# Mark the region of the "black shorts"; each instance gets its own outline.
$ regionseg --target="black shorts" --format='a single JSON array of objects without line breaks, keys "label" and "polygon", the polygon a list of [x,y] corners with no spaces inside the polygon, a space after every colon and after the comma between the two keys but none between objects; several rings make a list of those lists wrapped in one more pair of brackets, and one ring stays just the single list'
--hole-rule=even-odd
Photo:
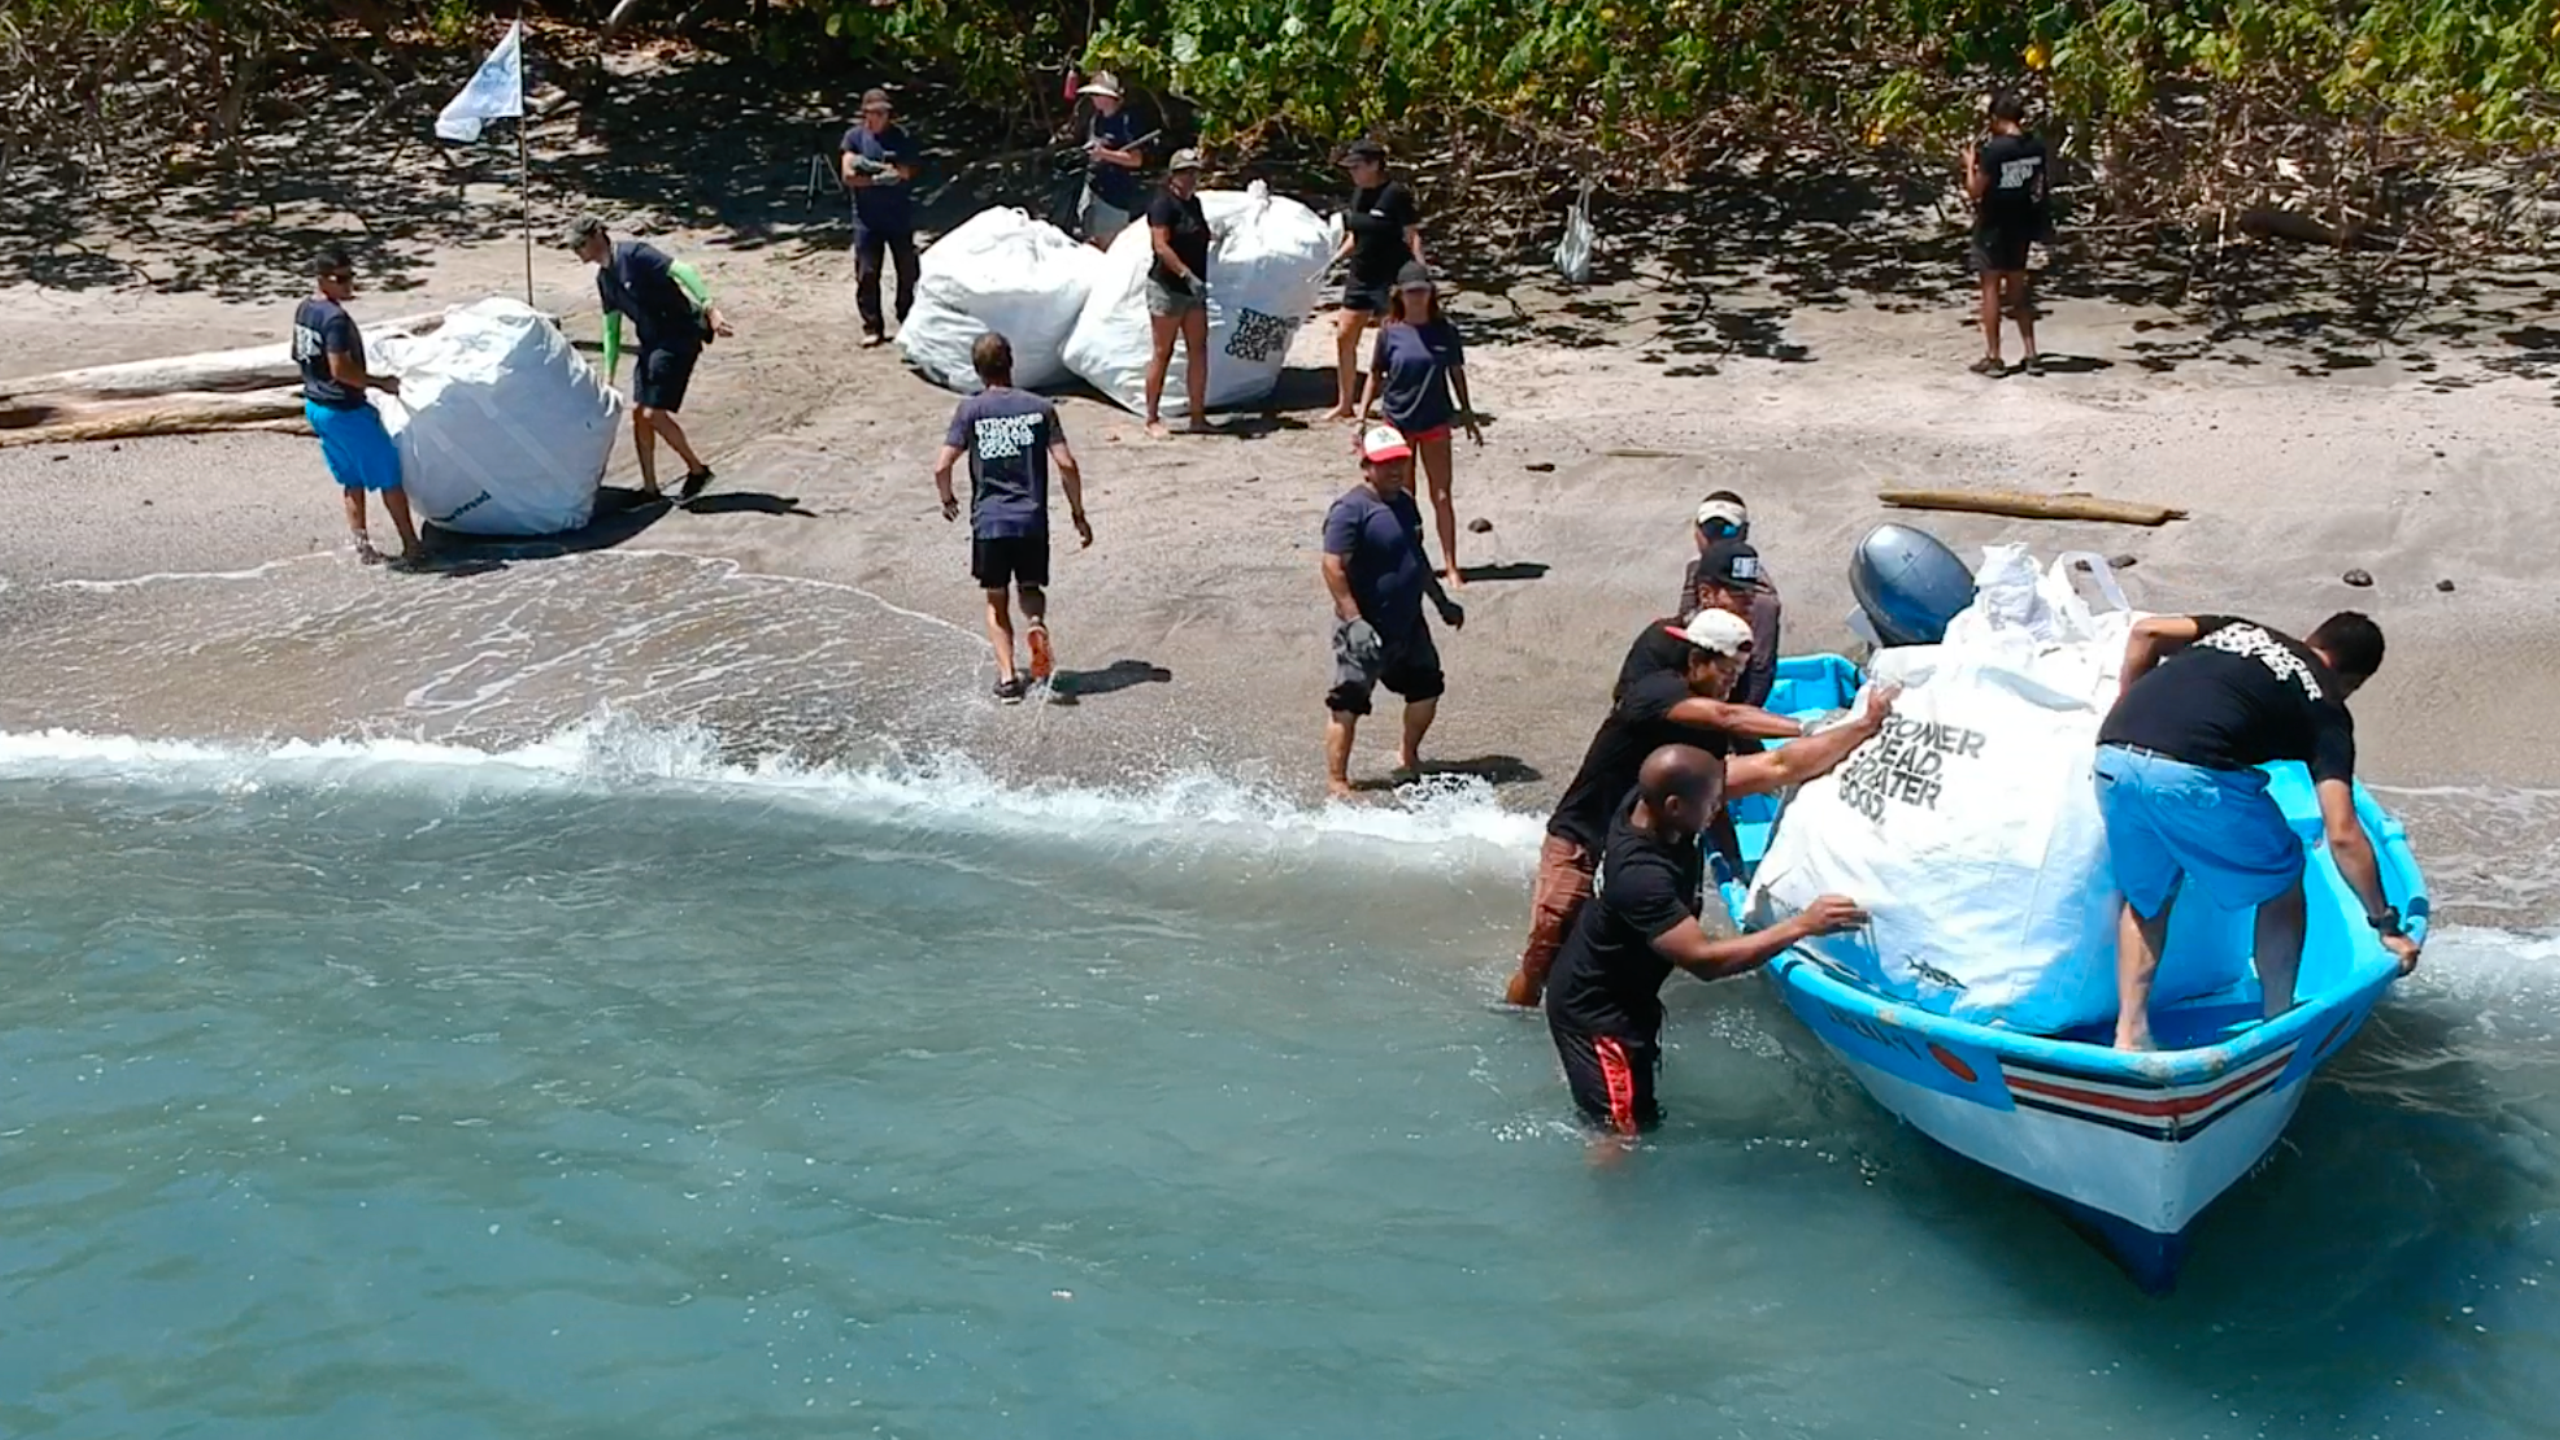
[{"label": "black shorts", "polygon": [[1350,622],[1336,621],[1333,636],[1334,678],[1325,700],[1328,711],[1357,716],[1371,714],[1373,691],[1381,685],[1411,704],[1437,699],[1446,689],[1440,659],[1426,623],[1417,619],[1407,634],[1382,637],[1381,653],[1375,664],[1364,665],[1351,655],[1348,635]]},{"label": "black shorts", "polygon": [[2035,238],[2034,230],[2023,228],[1992,228],[1975,230],[1971,246],[1971,262],[1977,273],[2018,273],[2028,269],[2030,247]]},{"label": "black shorts", "polygon": [[983,590],[996,591],[1012,585],[1035,589],[1045,588],[1049,582],[1049,538],[1045,533],[1023,536],[977,538],[972,541],[971,574]]},{"label": "black shorts", "polygon": [[1341,299],[1341,309],[1383,317],[1388,312],[1392,281],[1367,281],[1354,277],[1346,282]]},{"label": "black shorts", "polygon": [[1591,1120],[1620,1134],[1631,1135],[1659,1126],[1662,1116],[1656,1097],[1655,1082],[1661,1055],[1656,1041],[1613,1036],[1587,1036],[1558,1023],[1550,1015],[1550,1032],[1562,1064],[1570,1093],[1578,1108]]},{"label": "black shorts", "polygon": [[699,348],[654,347],[641,350],[638,355],[632,402],[639,407],[670,412],[681,411],[692,373],[700,353]]}]

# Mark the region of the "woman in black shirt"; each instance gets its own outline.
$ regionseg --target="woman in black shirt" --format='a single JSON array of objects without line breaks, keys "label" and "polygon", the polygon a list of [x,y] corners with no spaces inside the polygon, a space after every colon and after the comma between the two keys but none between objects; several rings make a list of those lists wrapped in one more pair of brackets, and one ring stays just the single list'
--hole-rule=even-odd
[{"label": "woman in black shirt", "polygon": [[1349,270],[1338,315],[1337,358],[1337,404],[1328,419],[1355,419],[1359,391],[1358,348],[1364,329],[1385,314],[1400,271],[1408,264],[1424,264],[1417,200],[1408,184],[1389,177],[1384,146],[1365,138],[1347,148],[1343,162],[1356,190],[1344,215],[1344,234],[1335,259],[1348,259]]},{"label": "woman in black shirt", "polygon": [[1990,103],[1991,137],[1966,153],[1966,191],[1975,208],[1971,256],[1980,281],[1980,321],[1987,353],[1970,368],[1976,373],[1993,376],[2005,374],[1999,323],[2004,307],[2013,316],[2021,336],[2024,368],[2031,375],[2042,373],[2026,286],[2030,244],[2043,239],[2046,231],[2047,155],[2043,142],[2023,129],[2024,105],[2018,96],[2003,92]]},{"label": "woman in black shirt", "polygon": [[1213,235],[1197,195],[1201,155],[1196,149],[1183,149],[1172,155],[1165,187],[1146,208],[1153,253],[1146,289],[1154,346],[1144,388],[1146,430],[1154,438],[1167,435],[1158,413],[1177,335],[1185,350],[1189,429],[1206,430],[1208,254]]}]

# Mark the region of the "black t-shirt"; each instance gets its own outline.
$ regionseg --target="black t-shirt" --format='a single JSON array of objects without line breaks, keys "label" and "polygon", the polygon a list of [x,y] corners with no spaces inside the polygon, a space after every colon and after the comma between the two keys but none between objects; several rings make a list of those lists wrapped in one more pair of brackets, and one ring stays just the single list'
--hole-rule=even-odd
[{"label": "black t-shirt", "polygon": [[2236,771],[2272,761],[2306,762],[2315,781],[2352,780],[2355,757],[2354,726],[2341,696],[2339,678],[2302,643],[2258,624],[2231,616],[2194,616],[2202,634],[2195,642],[2165,658],[2127,690],[2102,725],[2099,742],[2143,748],[2195,766]]},{"label": "black t-shirt", "polygon": [[1581,765],[1559,801],[1547,831],[1596,854],[1605,840],[1609,817],[1633,795],[1642,763],[1657,747],[1675,743],[1693,745],[1719,755],[1729,754],[1732,740],[1721,731],[1676,724],[1667,718],[1672,709],[1692,696],[1685,674],[1685,654],[1675,667],[1646,669],[1639,652],[1651,653],[1658,624],[1639,636],[1622,667],[1622,681],[1611,711],[1594,734]]},{"label": "black t-shirt", "polygon": [[2047,151],[2042,141],[2030,133],[1995,135],[1978,147],[1979,167],[1989,180],[1976,212],[1976,229],[2033,234],[2042,231],[2045,213]]},{"label": "black t-shirt", "polygon": [[600,305],[605,312],[623,314],[635,324],[637,349],[699,350],[703,333],[689,297],[674,276],[670,256],[644,241],[615,242],[606,261],[596,270]]},{"label": "black t-shirt", "polygon": [[1581,909],[1558,954],[1547,985],[1546,1001],[1552,1021],[1581,1034],[1651,1041],[1658,1035],[1663,1013],[1658,991],[1675,967],[1654,949],[1652,942],[1698,914],[1705,870],[1704,853],[1698,843],[1667,844],[1630,824],[1633,801],[1617,810],[1609,829],[1596,894]]},{"label": "black t-shirt", "polygon": [[[1171,250],[1195,276],[1206,277],[1211,235],[1199,197],[1181,198],[1168,189],[1159,191],[1147,206],[1146,215],[1148,226],[1169,229]],[[1158,256],[1151,265],[1150,276],[1160,285],[1176,291],[1187,291],[1187,282]]]},{"label": "black t-shirt", "polygon": [[1670,632],[1679,621],[1671,616],[1649,623],[1630,646],[1612,691],[1613,702],[1622,697],[1633,682],[1645,675],[1662,671],[1684,675],[1691,647],[1687,641]]},{"label": "black t-shirt", "polygon": [[1419,224],[1419,206],[1410,187],[1398,180],[1389,180],[1379,186],[1357,189],[1343,222],[1353,241],[1349,262],[1352,279],[1367,286],[1391,284],[1402,266],[1413,258],[1404,238],[1407,229]]},{"label": "black t-shirt", "polygon": [[364,353],[357,327],[341,305],[324,297],[303,299],[295,312],[290,348],[301,375],[304,396],[308,401],[333,410],[361,409],[367,403],[360,392],[335,380],[330,369],[328,357],[333,354],[351,354],[361,357]]}]

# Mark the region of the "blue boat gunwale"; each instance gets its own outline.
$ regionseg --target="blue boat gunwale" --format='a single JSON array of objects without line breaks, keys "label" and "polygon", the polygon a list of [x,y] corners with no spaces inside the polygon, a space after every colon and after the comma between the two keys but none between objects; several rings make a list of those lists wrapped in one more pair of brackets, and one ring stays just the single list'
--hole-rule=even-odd
[{"label": "blue boat gunwale", "polygon": [[[1875,1024],[1892,1026],[1915,1035],[2077,1072],[2092,1079],[2154,1088],[2210,1080],[2277,1051],[2364,1005],[2397,977],[2397,965],[2377,937],[2362,932],[2354,938],[2356,952],[2333,982],[2299,1000],[2291,1010],[2213,1045],[2147,1052],[2121,1052],[2109,1046],[2000,1028],[1925,1010],[1845,981],[1801,949],[1790,949],[1770,964],[1772,978],[1826,1004]],[[2423,943],[2429,926],[2429,900],[2404,828],[2359,782],[2354,789],[2358,814],[2372,839],[2386,892],[2403,911],[2411,935]],[[1838,655],[1783,656],[1776,671],[1783,689],[1771,702],[1804,715],[1840,708],[1852,700],[1863,677],[1855,664]],[[1772,821],[1743,821],[1745,829]]]}]

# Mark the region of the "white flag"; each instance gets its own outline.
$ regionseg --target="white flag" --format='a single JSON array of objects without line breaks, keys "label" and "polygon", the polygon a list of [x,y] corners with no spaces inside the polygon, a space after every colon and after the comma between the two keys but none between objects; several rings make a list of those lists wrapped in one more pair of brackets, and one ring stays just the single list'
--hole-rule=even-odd
[{"label": "white flag", "polygon": [[523,114],[520,22],[512,22],[504,38],[481,65],[463,90],[442,110],[435,124],[435,133],[442,139],[464,143],[476,141],[481,135],[484,121],[494,118],[520,118]]}]

